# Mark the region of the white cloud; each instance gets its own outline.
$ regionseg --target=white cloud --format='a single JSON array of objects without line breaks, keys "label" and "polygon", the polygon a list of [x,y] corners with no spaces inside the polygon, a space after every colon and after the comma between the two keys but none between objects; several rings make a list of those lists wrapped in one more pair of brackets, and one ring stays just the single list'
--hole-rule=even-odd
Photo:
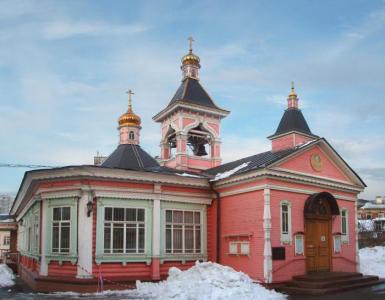
[{"label": "white cloud", "polygon": [[57,22],[48,23],[42,26],[42,34],[44,38],[53,40],[56,39],[63,39],[81,35],[95,36],[106,35],[123,35],[139,33],[146,31],[147,27],[142,24],[124,25],[114,25],[109,23],[95,22],[91,23],[91,22],[64,22],[55,21]]}]

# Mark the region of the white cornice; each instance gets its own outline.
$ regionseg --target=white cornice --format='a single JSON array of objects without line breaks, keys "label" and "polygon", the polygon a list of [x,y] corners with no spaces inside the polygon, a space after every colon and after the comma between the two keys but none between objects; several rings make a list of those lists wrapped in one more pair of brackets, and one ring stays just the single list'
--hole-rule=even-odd
[{"label": "white cornice", "polygon": [[24,198],[31,187],[32,182],[48,180],[69,179],[67,178],[76,179],[82,179],[86,178],[110,180],[115,180],[150,183],[155,183],[176,185],[197,188],[209,189],[209,185],[208,180],[204,178],[188,177],[149,172],[102,168],[91,166],[76,166],[72,167],[68,167],[56,169],[48,169],[36,171],[27,174],[10,213],[14,214],[21,202]]},{"label": "white cornice", "polygon": [[256,178],[277,178],[284,179],[291,182],[298,183],[304,183],[313,184],[322,187],[330,188],[348,191],[353,192],[361,192],[363,189],[360,187],[355,185],[338,183],[333,180],[328,180],[316,178],[312,176],[306,175],[299,175],[288,172],[266,169],[261,169],[253,172],[249,172],[218,181],[215,185],[216,188],[222,188],[227,187]]},{"label": "white cornice", "polygon": [[[221,197],[223,197],[235,195],[256,191],[261,191],[265,189],[284,191],[289,192],[302,194],[311,195],[319,192],[320,191],[304,189],[287,187],[287,186],[274,185],[270,184],[265,184],[263,185],[258,185],[245,188],[242,188],[230,191],[222,192],[220,194]],[[337,199],[345,200],[350,201],[356,201],[356,197],[349,197],[342,195],[337,194],[333,194],[333,196]]]},{"label": "white cornice", "polygon": [[225,110],[212,108],[207,107],[198,105],[190,104],[185,104],[177,101],[172,105],[169,107],[167,107],[154,116],[153,119],[154,121],[159,122],[161,121],[168,115],[179,108],[184,108],[184,109],[196,111],[201,113],[210,114],[216,116],[222,117],[223,118],[227,116],[230,112]]}]

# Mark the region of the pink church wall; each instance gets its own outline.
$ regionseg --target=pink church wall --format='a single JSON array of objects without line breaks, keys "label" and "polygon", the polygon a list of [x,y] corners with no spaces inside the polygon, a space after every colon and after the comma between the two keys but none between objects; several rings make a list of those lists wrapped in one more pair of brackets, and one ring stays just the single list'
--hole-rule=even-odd
[{"label": "pink church wall", "polygon": [[[229,196],[221,198],[221,221],[220,264],[231,266],[236,270],[246,272],[251,278],[263,281],[263,250],[264,244],[263,236],[263,191],[252,192]],[[229,255],[229,245],[230,241],[235,241],[239,240],[244,241],[250,239],[250,256],[240,255]],[[238,235],[246,235],[250,233],[250,237],[241,237]]]},{"label": "pink church wall", "polygon": [[276,138],[272,140],[272,150],[273,152],[282,150],[292,148],[297,145],[310,141],[314,138],[309,137],[294,133],[292,133],[287,135]]},{"label": "pink church wall", "polygon": [[[344,175],[342,171],[337,168],[318,146],[315,146],[310,149],[304,153],[293,158],[285,162],[278,166],[281,168],[293,170],[299,172],[325,177],[331,178],[347,182],[350,182],[348,178]],[[322,165],[322,170],[318,172],[314,170],[311,166],[310,161],[312,154],[317,154],[321,157]]]}]

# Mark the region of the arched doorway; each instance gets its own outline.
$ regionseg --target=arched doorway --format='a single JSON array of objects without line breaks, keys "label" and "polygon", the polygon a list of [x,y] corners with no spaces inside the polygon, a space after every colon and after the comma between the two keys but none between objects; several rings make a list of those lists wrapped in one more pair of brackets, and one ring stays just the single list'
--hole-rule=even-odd
[{"label": "arched doorway", "polygon": [[307,272],[332,271],[332,262],[331,258],[332,254],[332,215],[339,215],[339,210],[337,202],[333,195],[327,192],[320,192],[322,193],[313,194],[306,200],[304,208],[305,228],[305,246],[306,266]]}]

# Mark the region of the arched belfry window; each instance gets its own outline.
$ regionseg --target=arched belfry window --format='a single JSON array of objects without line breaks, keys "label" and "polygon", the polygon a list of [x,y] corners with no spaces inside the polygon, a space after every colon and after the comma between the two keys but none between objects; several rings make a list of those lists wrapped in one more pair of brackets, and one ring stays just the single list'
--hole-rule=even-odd
[{"label": "arched belfry window", "polygon": [[187,143],[193,155],[198,156],[205,156],[209,155],[211,151],[210,147],[211,143],[211,134],[204,128],[202,124],[199,124],[197,127],[193,128],[188,132]]},{"label": "arched belfry window", "polygon": [[133,131],[130,131],[129,134],[129,140],[134,140],[135,139],[135,135]]}]

